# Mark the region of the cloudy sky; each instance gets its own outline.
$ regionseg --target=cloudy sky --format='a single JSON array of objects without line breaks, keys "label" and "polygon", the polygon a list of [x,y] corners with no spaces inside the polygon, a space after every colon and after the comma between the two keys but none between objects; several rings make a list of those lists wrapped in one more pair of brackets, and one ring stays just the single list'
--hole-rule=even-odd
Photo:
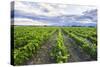
[{"label": "cloudy sky", "polygon": [[14,25],[38,25],[42,26],[40,25],[59,26],[65,26],[78,25],[85,26],[83,25],[87,26],[89,25],[91,26],[95,26],[97,21],[97,11],[96,7],[92,6],[86,6],[74,5],[58,4],[42,3],[31,2],[23,1],[17,1],[15,2],[14,3],[14,10],[12,7],[11,12],[12,12],[11,19],[14,20]]}]

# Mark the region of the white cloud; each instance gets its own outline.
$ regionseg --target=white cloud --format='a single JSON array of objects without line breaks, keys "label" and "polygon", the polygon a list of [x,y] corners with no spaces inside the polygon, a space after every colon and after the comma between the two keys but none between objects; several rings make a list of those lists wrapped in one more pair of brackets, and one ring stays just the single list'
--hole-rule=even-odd
[{"label": "white cloud", "polygon": [[68,6],[67,10],[69,14],[73,13],[71,14],[82,15],[84,13],[82,12],[89,10],[97,8],[93,6],[87,6],[75,5],[69,5],[69,8]]},{"label": "white cloud", "polygon": [[45,16],[59,16],[59,12],[58,9],[54,8],[54,7],[47,3],[41,3],[39,4],[41,8],[41,12],[42,10],[42,8],[48,10],[50,12],[42,12],[41,14]]},{"label": "white cloud", "polygon": [[[50,23],[39,21],[34,20],[26,18],[14,18],[14,25],[41,25],[39,26],[44,25],[52,25]],[[13,20],[13,19],[12,18],[12,20]],[[13,25],[13,22],[12,23]]]},{"label": "white cloud", "polygon": [[[39,15],[48,16],[52,17],[53,16],[57,16],[71,14],[82,14],[82,12],[88,10],[96,8],[94,7],[83,6],[71,5],[60,4],[56,4],[42,3],[34,3],[32,4],[38,4],[38,5],[38,7],[34,7],[37,6],[37,5],[31,5],[32,3],[30,4],[31,3],[26,3],[28,4],[21,2],[18,1],[18,3],[16,0],[15,5],[15,10],[19,10],[24,12],[33,14],[34,16],[34,14]],[[43,11],[44,9],[48,10],[48,12]]]},{"label": "white cloud", "polygon": [[86,24],[87,23],[95,23],[93,22],[89,19],[86,19],[78,21],[80,23]]},{"label": "white cloud", "polygon": [[40,11],[38,8],[34,8],[29,4],[25,4],[21,2],[15,2],[15,10],[17,10],[28,13],[32,13],[35,14],[33,13],[37,14],[41,12]]}]

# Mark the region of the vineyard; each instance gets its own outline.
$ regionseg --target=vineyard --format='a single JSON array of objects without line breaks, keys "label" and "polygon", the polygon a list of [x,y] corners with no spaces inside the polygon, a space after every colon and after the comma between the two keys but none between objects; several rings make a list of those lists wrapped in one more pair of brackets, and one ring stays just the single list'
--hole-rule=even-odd
[{"label": "vineyard", "polygon": [[13,28],[12,26],[11,36],[12,40],[11,42],[11,46],[14,46],[11,49],[11,58],[13,59],[12,64],[16,65],[20,65],[39,64],[43,64],[56,63],[60,63],[75,62],[88,61],[92,61],[97,60],[97,32],[95,27],[40,27],[24,26],[14,26]]}]

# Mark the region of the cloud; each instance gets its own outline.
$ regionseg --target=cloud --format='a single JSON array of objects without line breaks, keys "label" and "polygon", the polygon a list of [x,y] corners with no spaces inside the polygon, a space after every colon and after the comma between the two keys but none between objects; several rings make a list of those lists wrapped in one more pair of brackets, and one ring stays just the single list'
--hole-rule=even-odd
[{"label": "cloud", "polygon": [[85,20],[81,20],[77,21],[77,22],[85,24],[88,23],[94,23],[89,19],[83,19]]},{"label": "cloud", "polygon": [[11,11],[14,11],[14,18],[12,15],[12,19],[15,19],[15,24],[18,25],[22,24],[25,25],[23,24],[30,25],[62,25],[75,24],[76,21],[78,25],[79,22],[79,24],[82,23],[82,24],[85,23],[83,24],[92,23],[96,23],[97,21],[97,14],[94,13],[98,12],[93,10],[96,9],[94,6],[86,6],[72,5],[58,4],[42,3],[31,2],[23,1],[16,1],[15,4],[15,6],[14,10]]},{"label": "cloud", "polygon": [[20,11],[26,13],[31,13],[32,14],[33,12],[33,16],[35,14],[39,14],[41,12],[39,8],[34,8],[34,7],[29,4],[31,3],[27,4],[22,2],[15,2],[15,9],[13,10],[17,11],[15,10]]},{"label": "cloud", "polygon": [[[32,19],[24,18],[14,18],[14,24],[12,21],[12,26],[13,24],[16,25],[40,25],[38,26],[45,25],[52,25],[50,23],[42,21],[35,21],[37,20],[33,21]],[[13,22],[13,19],[12,20]]]},{"label": "cloud", "polygon": [[84,16],[90,17],[89,20],[90,18],[93,22],[97,22],[97,9],[93,9],[95,10],[86,11],[84,12]]},{"label": "cloud", "polygon": [[53,16],[58,16],[63,15],[76,14],[74,15],[79,14],[79,15],[82,14],[82,12],[88,10],[96,8],[95,7],[81,6],[74,5],[76,6],[72,5],[58,4],[42,3],[36,3],[21,1],[23,2],[16,1],[15,4],[15,10],[19,10],[24,12],[38,15],[48,16],[52,17]]},{"label": "cloud", "polygon": [[97,21],[97,9],[92,9],[94,10],[89,10],[82,13],[84,14],[80,16],[76,19],[82,23],[96,23]]}]

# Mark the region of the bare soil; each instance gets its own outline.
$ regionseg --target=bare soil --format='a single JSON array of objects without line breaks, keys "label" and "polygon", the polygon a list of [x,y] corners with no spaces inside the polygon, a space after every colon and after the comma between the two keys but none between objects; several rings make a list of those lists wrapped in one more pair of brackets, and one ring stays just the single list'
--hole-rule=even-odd
[{"label": "bare soil", "polygon": [[38,50],[36,54],[36,55],[33,56],[30,60],[25,63],[27,65],[40,64],[48,64],[55,63],[55,60],[52,59],[50,55],[51,50],[54,45],[56,44],[57,32],[57,30],[53,35],[52,34],[50,38],[49,36],[49,39],[45,42],[41,48],[41,49]]},{"label": "bare soil", "polygon": [[92,60],[89,55],[86,54],[79,45],[75,43],[76,42],[65,33],[64,32],[65,31],[62,31],[63,33],[64,43],[66,47],[67,47],[70,54],[69,60],[66,62],[78,62],[87,61],[91,61]]}]

